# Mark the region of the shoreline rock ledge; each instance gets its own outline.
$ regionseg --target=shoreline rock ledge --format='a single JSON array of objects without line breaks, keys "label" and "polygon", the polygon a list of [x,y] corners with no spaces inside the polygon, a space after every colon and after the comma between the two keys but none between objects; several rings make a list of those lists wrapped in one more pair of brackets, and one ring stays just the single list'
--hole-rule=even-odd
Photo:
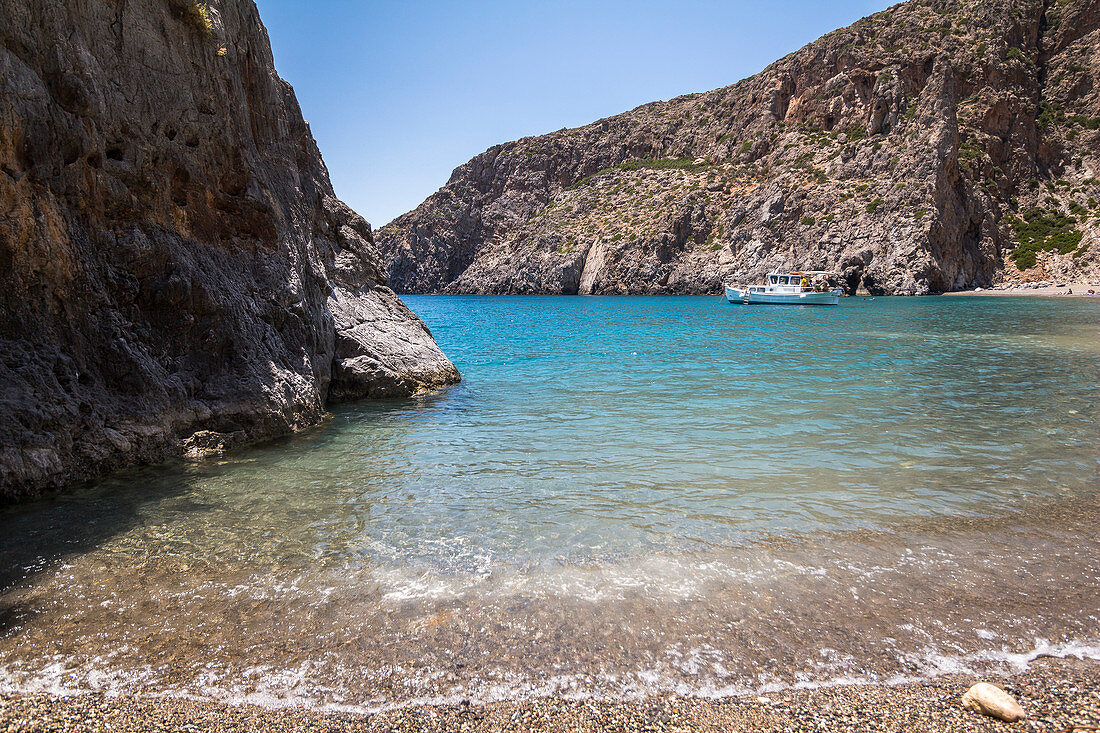
[{"label": "shoreline rock ledge", "polygon": [[268,37],[252,0],[133,0],[129,2],[0,0],[0,502],[18,499],[136,463],[155,461],[190,449],[198,432],[203,446],[230,444],[286,433],[321,422],[328,403],[343,399],[408,396],[456,382],[461,378],[422,322],[388,288],[377,261],[370,224],[335,197],[325,166],[291,88],[275,71]]}]

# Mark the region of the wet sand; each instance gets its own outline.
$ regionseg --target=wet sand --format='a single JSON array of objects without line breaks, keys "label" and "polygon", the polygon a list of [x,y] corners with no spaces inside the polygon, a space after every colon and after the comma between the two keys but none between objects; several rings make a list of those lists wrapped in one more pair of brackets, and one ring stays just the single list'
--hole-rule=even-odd
[{"label": "wet sand", "polygon": [[1015,695],[1029,719],[1010,725],[961,708],[960,697],[978,679],[962,674],[895,686],[853,686],[784,691],[761,697],[707,699],[664,695],[631,700],[596,700],[549,698],[487,704],[407,707],[368,715],[324,713],[297,708],[270,710],[261,707],[159,697],[108,697],[98,693],[64,697],[40,694],[0,695],[0,731],[216,731],[220,732],[273,731],[760,731],[924,731],[1044,731],[1049,733],[1096,729],[1100,724],[1100,661],[1048,658],[1036,660],[1027,671],[1001,679],[987,678]]}]

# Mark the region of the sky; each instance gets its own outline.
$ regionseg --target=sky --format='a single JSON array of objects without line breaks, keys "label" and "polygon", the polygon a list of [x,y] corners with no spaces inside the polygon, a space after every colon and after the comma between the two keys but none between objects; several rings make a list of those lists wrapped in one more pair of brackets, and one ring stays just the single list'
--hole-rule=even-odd
[{"label": "sky", "polygon": [[327,165],[337,195],[377,228],[416,206],[445,183],[453,169],[494,144],[585,124],[646,103],[730,85],[824,34],[890,5],[883,0],[776,0],[716,0],[500,1],[432,2],[376,0],[256,0],[269,32],[278,73],[292,84]]}]

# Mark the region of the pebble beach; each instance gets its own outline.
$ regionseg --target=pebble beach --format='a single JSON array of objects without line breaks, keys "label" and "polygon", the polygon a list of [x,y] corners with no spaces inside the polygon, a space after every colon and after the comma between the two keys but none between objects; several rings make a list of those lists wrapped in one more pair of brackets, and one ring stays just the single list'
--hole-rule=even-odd
[{"label": "pebble beach", "polygon": [[1093,281],[1067,282],[1041,281],[1024,283],[1002,283],[989,288],[980,288],[944,293],[951,296],[1060,296],[1081,297],[1100,297],[1100,282]]},{"label": "pebble beach", "polygon": [[785,690],[762,697],[695,698],[670,695],[628,700],[540,698],[498,703],[406,707],[365,715],[323,712],[298,707],[272,709],[199,700],[157,697],[111,697],[93,693],[65,696],[46,694],[0,695],[0,733],[60,731],[83,732],[210,731],[218,733],[336,731],[773,731],[777,733],[817,731],[957,733],[963,731],[1042,731],[1046,733],[1068,733],[1100,729],[1100,661],[1069,658],[1040,658],[1026,670],[1002,679],[987,678],[1017,698],[1029,718],[1010,724],[962,708],[960,697],[977,679],[970,675],[952,675],[895,685],[838,686],[806,690]]}]

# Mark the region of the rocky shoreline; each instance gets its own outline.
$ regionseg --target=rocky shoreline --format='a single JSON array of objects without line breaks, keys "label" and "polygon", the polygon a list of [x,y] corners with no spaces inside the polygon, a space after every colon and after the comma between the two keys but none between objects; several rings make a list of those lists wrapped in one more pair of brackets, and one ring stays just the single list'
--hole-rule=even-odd
[{"label": "rocky shoreline", "polygon": [[297,707],[269,709],[257,706],[161,697],[116,697],[95,693],[67,696],[41,693],[0,695],[0,731],[217,731],[221,733],[253,731],[598,731],[925,731],[1038,731],[1057,733],[1096,729],[1100,724],[1100,661],[1069,658],[1042,658],[1033,662],[1028,670],[993,681],[1019,700],[1029,718],[1017,723],[1005,723],[962,708],[961,696],[976,679],[971,675],[957,674],[897,685],[845,686],[776,692],[765,697],[703,698],[663,695],[631,700],[594,700],[551,698],[472,704],[467,701],[449,705],[409,707],[367,714],[320,712]]},{"label": "rocky shoreline", "polygon": [[436,345],[428,329],[392,292],[379,268],[370,224],[336,197],[323,161],[291,87],[277,75],[265,27],[254,3],[145,0],[121,5],[100,0],[69,7],[57,3],[0,0],[0,290],[0,503],[22,500],[122,469],[180,455],[200,455],[306,429],[324,421],[329,404],[355,399],[399,397],[423,393],[457,382],[461,376]]},{"label": "rocky shoreline", "polygon": [[1002,283],[986,289],[980,288],[946,293],[943,295],[960,296],[984,295],[1003,296],[1051,296],[1096,297],[1100,292],[1100,282],[1065,282],[1042,281],[1034,283]]}]

